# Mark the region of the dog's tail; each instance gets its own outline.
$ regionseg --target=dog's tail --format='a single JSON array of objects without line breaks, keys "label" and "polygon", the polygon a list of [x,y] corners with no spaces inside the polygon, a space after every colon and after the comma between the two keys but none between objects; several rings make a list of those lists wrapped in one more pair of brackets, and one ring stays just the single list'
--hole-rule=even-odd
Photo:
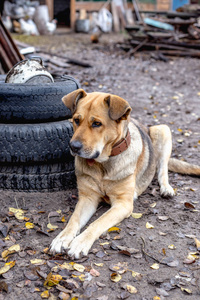
[{"label": "dog's tail", "polygon": [[169,170],[175,172],[182,174],[193,175],[200,176],[200,166],[188,163],[174,158],[170,158],[169,160],[168,167]]}]

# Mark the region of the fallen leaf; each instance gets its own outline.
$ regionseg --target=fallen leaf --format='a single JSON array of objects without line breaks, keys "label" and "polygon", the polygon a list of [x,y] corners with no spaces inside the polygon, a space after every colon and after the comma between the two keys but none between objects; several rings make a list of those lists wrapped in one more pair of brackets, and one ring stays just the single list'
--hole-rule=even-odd
[{"label": "fallen leaf", "polygon": [[153,269],[155,270],[159,269],[159,264],[158,263],[155,263],[149,267]]},{"label": "fallen leaf", "polygon": [[96,270],[92,268],[90,271],[90,274],[95,277],[99,277],[100,273]]},{"label": "fallen leaf", "polygon": [[153,225],[148,222],[146,224],[146,228],[149,229],[153,229],[155,227]]},{"label": "fallen leaf", "polygon": [[141,213],[132,213],[131,216],[136,219],[137,219],[141,218],[143,214]]},{"label": "fallen leaf", "polygon": [[162,221],[165,221],[169,219],[169,216],[158,216],[158,219]]},{"label": "fallen leaf", "polygon": [[186,293],[188,294],[192,294],[192,291],[190,289],[181,287],[181,290]]},{"label": "fallen leaf", "polygon": [[126,289],[127,287],[128,292],[132,294],[136,294],[138,292],[136,288],[134,286],[130,285],[127,284]]},{"label": "fallen leaf", "polygon": [[155,296],[154,295],[153,300],[160,300],[162,299],[158,296]]},{"label": "fallen leaf", "polygon": [[70,299],[70,295],[66,293],[62,292],[60,292],[59,295],[59,299],[62,300],[69,300]]},{"label": "fallen leaf", "polygon": [[152,208],[156,207],[157,203],[155,202],[154,202],[150,204],[151,209]]},{"label": "fallen leaf", "polygon": [[95,263],[93,264],[99,267],[103,267],[104,264],[102,263]]},{"label": "fallen leaf", "polygon": [[48,299],[50,295],[49,296],[49,291],[47,290],[45,291],[40,294],[41,298],[46,299]]},{"label": "fallen leaf", "polygon": [[7,263],[5,263],[5,265],[1,268],[0,269],[0,275],[4,274],[5,273],[11,269],[15,264],[15,261],[11,261]]},{"label": "fallen leaf", "polygon": [[46,263],[47,262],[43,259],[34,259],[30,260],[31,264],[38,265],[42,265]]},{"label": "fallen leaf", "polygon": [[120,274],[116,273],[112,273],[111,276],[111,281],[116,282],[120,281],[122,278],[122,276]]},{"label": "fallen leaf", "polygon": [[200,242],[196,237],[194,238],[197,250],[200,250]]},{"label": "fallen leaf", "polygon": [[174,250],[176,249],[176,246],[172,244],[168,246],[169,249]]},{"label": "fallen leaf", "polygon": [[85,275],[83,274],[79,275],[81,276],[73,275],[72,273],[72,277],[75,278],[79,278],[81,280],[79,281],[84,281],[85,279]]},{"label": "fallen leaf", "polygon": [[108,232],[120,232],[122,230],[120,228],[116,227],[110,227],[112,228],[108,229]]},{"label": "fallen leaf", "polygon": [[188,209],[195,209],[194,205],[190,204],[192,203],[186,202],[185,201],[184,206]]},{"label": "fallen leaf", "polygon": [[9,209],[9,213],[10,212],[14,213],[15,217],[19,220],[24,220],[24,211],[22,209],[18,209],[10,207]]},{"label": "fallen leaf", "polygon": [[34,228],[35,225],[33,223],[27,222],[26,221],[25,225],[27,229],[30,229]]},{"label": "fallen leaf", "polygon": [[54,230],[58,228],[58,226],[56,225],[54,225],[50,223],[48,223],[47,226],[47,228],[53,231]]},{"label": "fallen leaf", "polygon": [[61,221],[61,222],[65,223],[63,222],[66,222],[66,220],[64,216],[62,216]]},{"label": "fallen leaf", "polygon": [[20,245],[18,244],[14,244],[16,245],[13,245],[7,249],[8,250],[3,251],[1,255],[3,256],[1,257],[5,259],[7,256],[16,252],[19,252],[20,250]]},{"label": "fallen leaf", "polygon": [[85,268],[83,265],[76,263],[74,263],[73,268],[74,269],[77,271],[82,272],[80,273],[84,272]]},{"label": "fallen leaf", "polygon": [[52,275],[50,276],[52,277],[48,278],[48,282],[46,278],[45,282],[46,284],[44,285],[47,285],[51,287],[52,286],[59,284],[59,283],[62,279],[62,276],[58,274],[56,275]]}]

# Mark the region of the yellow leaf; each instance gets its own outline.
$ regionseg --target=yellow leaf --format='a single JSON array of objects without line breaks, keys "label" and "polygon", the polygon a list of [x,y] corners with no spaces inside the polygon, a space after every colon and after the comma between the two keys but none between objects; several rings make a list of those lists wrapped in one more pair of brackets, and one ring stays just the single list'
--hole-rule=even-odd
[{"label": "yellow leaf", "polygon": [[101,246],[105,245],[109,245],[109,242],[103,242],[105,243],[100,243]]},{"label": "yellow leaf", "polygon": [[122,230],[120,228],[116,227],[110,227],[112,228],[108,229],[108,232],[120,232]]},{"label": "yellow leaf", "polygon": [[2,258],[6,258],[7,256],[16,252],[19,252],[20,250],[20,245],[18,244],[14,244],[16,245],[13,245],[7,249],[8,250],[3,251],[1,255],[2,255]]},{"label": "yellow leaf", "polygon": [[40,265],[42,265],[46,263],[47,262],[43,259],[34,259],[30,260],[31,264]]},{"label": "yellow leaf", "polygon": [[134,278],[141,275],[140,273],[134,271],[130,271],[132,272],[132,275]]},{"label": "yellow leaf", "polygon": [[67,221],[66,220],[64,216],[62,216],[61,220],[63,223]]},{"label": "yellow leaf", "polygon": [[74,263],[73,267],[76,271],[83,272],[84,272],[85,268],[83,265],[76,263]]},{"label": "yellow leaf", "polygon": [[48,299],[50,295],[49,296],[49,291],[47,290],[45,291],[40,294],[41,298],[46,299]]},{"label": "yellow leaf", "polygon": [[54,225],[50,223],[48,223],[47,226],[47,228],[51,229],[49,230],[54,230],[58,228],[58,226],[56,225]]},{"label": "yellow leaf", "polygon": [[15,261],[11,261],[7,263],[5,263],[5,265],[1,268],[0,269],[0,275],[6,273],[8,271],[15,265]]},{"label": "yellow leaf", "polygon": [[135,287],[131,285],[127,285],[126,287],[129,293],[134,294],[136,294],[138,292],[136,288]]},{"label": "yellow leaf", "polygon": [[154,295],[153,300],[160,300],[162,299],[158,296],[155,296]]},{"label": "yellow leaf", "polygon": [[146,228],[149,229],[153,229],[155,227],[153,225],[148,222],[146,224]]},{"label": "yellow leaf", "polygon": [[154,202],[150,204],[150,207],[153,208],[158,204],[155,202]]},{"label": "yellow leaf", "polygon": [[72,298],[70,299],[72,300],[78,300],[78,297],[74,297]]},{"label": "yellow leaf", "polygon": [[154,263],[154,264],[150,266],[151,268],[155,270],[159,269],[159,264],[158,263]]},{"label": "yellow leaf", "polygon": [[68,263],[64,262],[63,264],[59,266],[61,269],[66,269],[71,271],[74,270],[73,267],[74,266],[70,263]]},{"label": "yellow leaf", "polygon": [[120,274],[116,273],[112,273],[111,276],[111,281],[116,282],[120,281],[122,277]]},{"label": "yellow leaf", "polygon": [[59,284],[59,283],[62,279],[62,276],[58,274],[59,275],[51,275],[51,276],[46,284],[49,286],[53,286]]},{"label": "yellow leaf", "polygon": [[102,263],[95,263],[93,264],[99,267],[103,267],[104,264]]},{"label": "yellow leaf", "polygon": [[22,209],[18,209],[10,207],[9,210],[10,212],[14,213],[15,217],[19,220],[24,220],[24,211]]},{"label": "yellow leaf", "polygon": [[192,291],[189,289],[181,287],[181,289],[184,293],[185,292],[189,294],[192,294]]},{"label": "yellow leaf", "polygon": [[199,251],[200,247],[200,242],[195,236],[195,240],[194,238],[195,241],[196,247]]},{"label": "yellow leaf", "polygon": [[25,225],[27,229],[31,229],[34,228],[35,225],[34,224],[30,222],[26,222]]},{"label": "yellow leaf", "polygon": [[180,128],[176,129],[180,132],[182,132],[184,131]]},{"label": "yellow leaf", "polygon": [[79,278],[81,280],[79,281],[84,281],[85,279],[85,275],[83,274],[79,275],[81,276],[73,275],[72,273],[72,277],[75,278]]},{"label": "yellow leaf", "polygon": [[176,246],[172,244],[168,246],[169,249],[174,250],[176,249]]},{"label": "yellow leaf", "polygon": [[137,219],[141,218],[143,214],[141,213],[132,213],[131,216],[136,219]]}]

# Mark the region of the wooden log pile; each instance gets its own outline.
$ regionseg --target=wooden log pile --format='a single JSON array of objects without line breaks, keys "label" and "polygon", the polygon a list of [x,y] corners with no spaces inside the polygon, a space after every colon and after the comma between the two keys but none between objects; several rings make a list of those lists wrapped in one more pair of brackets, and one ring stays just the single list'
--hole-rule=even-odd
[{"label": "wooden log pile", "polygon": [[193,57],[200,58],[200,5],[199,10],[184,12],[185,11],[168,13],[164,16],[156,16],[148,18],[142,18],[142,22],[138,22],[133,26],[127,26],[126,29],[130,37],[122,43],[118,44],[118,47],[126,52],[126,56],[131,56],[140,51],[140,52],[149,53],[159,59],[166,60],[168,59],[164,56],[174,56]]}]

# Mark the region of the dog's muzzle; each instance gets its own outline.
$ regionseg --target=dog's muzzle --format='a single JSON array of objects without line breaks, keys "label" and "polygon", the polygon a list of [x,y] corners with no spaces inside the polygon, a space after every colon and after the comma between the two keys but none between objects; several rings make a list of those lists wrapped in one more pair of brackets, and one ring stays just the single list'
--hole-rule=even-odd
[{"label": "dog's muzzle", "polygon": [[71,150],[73,153],[78,155],[79,153],[80,155],[80,152],[83,147],[82,143],[78,141],[74,140],[76,141],[71,141],[69,144],[69,146]]}]

